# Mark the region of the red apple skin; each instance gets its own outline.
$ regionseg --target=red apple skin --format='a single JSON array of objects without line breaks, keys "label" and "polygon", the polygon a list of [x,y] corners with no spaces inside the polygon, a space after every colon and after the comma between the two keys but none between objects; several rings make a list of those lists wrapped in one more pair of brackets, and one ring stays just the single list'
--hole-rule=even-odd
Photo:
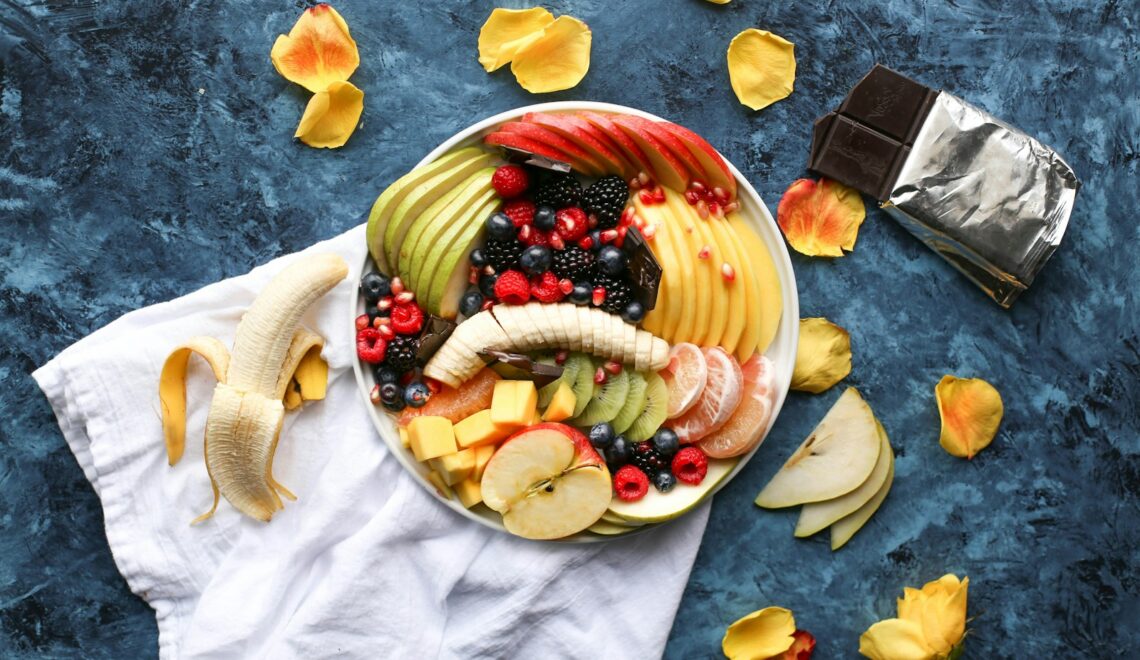
[{"label": "red apple skin", "polygon": [[484,142],[489,145],[506,147],[534,154],[572,165],[572,160],[570,156],[548,145],[517,134],[501,131],[497,131],[484,136]]},{"label": "red apple skin", "polygon": [[596,131],[589,123],[573,115],[542,113],[528,113],[521,118],[525,122],[536,124],[563,136],[581,147],[608,166],[607,171],[619,173],[626,178],[633,177],[637,173],[620,154],[617,145],[611,146],[600,140]]},{"label": "red apple skin", "polygon": [[605,171],[605,166],[586,151],[564,137],[545,127],[531,123],[517,122],[507,122],[500,127],[500,131],[514,133],[535,141],[550,145],[572,158],[572,164],[578,164],[580,170],[587,174],[596,175]]},{"label": "red apple skin", "polygon": [[572,427],[565,424],[553,422],[545,422],[520,429],[507,438],[503,444],[508,443],[517,438],[536,431],[547,430],[558,432],[566,437],[575,445],[576,451],[575,461],[571,467],[598,465],[604,464],[603,460],[584,434]]},{"label": "red apple skin", "polygon": [[[613,116],[612,122],[622,131],[635,141],[639,140],[645,145],[644,149],[651,149],[654,153],[649,155],[650,161],[658,165],[656,182],[679,191],[687,189],[691,176],[688,169],[656,135],[654,131],[647,128],[648,121],[640,118],[626,115]],[[652,159],[655,154],[659,159]]]},{"label": "red apple skin", "polygon": [[640,117],[630,116],[628,120],[653,136],[669,150],[689,171],[691,178],[704,179],[704,168],[697,158],[675,134],[664,127],[661,122],[647,120]]},{"label": "red apple skin", "polygon": [[591,111],[582,111],[577,114],[596,128],[599,132],[603,133],[618,146],[630,162],[637,166],[640,171],[644,171],[656,181],[657,177],[647,156],[635,142],[619,128],[615,125],[609,116]]},{"label": "red apple skin", "polygon": [[[694,154],[703,154],[703,159],[700,155],[696,157],[703,162],[706,183],[713,186],[719,185],[725,188],[729,193],[731,198],[735,199],[736,195],[737,185],[735,178],[721,155],[701,136],[685,127],[669,122],[659,122],[660,126],[678,137]],[[710,165],[718,171],[711,171]]]}]

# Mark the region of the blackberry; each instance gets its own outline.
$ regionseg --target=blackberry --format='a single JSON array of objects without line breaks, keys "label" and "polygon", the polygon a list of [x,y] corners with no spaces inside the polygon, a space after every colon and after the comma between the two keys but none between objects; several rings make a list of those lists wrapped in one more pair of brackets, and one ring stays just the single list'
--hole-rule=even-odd
[{"label": "blackberry", "polygon": [[575,177],[570,174],[555,173],[545,177],[533,195],[533,201],[538,206],[548,206],[557,210],[568,207],[579,205],[582,193],[580,185]]},{"label": "blackberry", "polygon": [[488,264],[492,266],[498,273],[515,266],[525,247],[520,241],[514,239],[504,240],[488,239],[483,249],[483,254]]},{"label": "blackberry", "polygon": [[571,245],[560,251],[554,251],[552,269],[559,278],[568,278],[575,282],[590,278],[593,272],[594,257],[592,253],[577,246]]},{"label": "blackberry", "polygon": [[387,343],[384,365],[399,373],[404,373],[416,367],[416,357],[418,346],[418,339],[408,336],[397,336]]},{"label": "blackberry", "polygon": [[640,442],[634,445],[630,462],[644,472],[651,478],[655,477],[658,473],[669,470],[669,463],[655,448],[652,442]]},{"label": "blackberry", "polygon": [[605,289],[605,297],[600,307],[607,312],[613,314],[621,314],[632,299],[632,286],[623,278],[616,278],[600,274],[595,276],[592,283],[594,287],[601,287]]},{"label": "blackberry", "polygon": [[599,179],[589,186],[582,194],[582,201],[587,213],[594,214],[598,221],[597,227],[601,229],[610,229],[617,226],[629,197],[629,187],[625,180],[616,175],[608,175]]}]

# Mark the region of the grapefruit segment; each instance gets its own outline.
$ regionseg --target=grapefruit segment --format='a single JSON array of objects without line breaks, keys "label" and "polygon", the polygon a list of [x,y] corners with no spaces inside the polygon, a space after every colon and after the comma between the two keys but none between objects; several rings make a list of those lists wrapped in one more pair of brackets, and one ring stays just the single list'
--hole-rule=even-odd
[{"label": "grapefruit segment", "polygon": [[404,426],[417,416],[424,415],[445,417],[454,423],[462,420],[470,415],[490,407],[495,383],[501,379],[492,369],[484,368],[458,388],[443,386],[440,391],[431,396],[425,405],[419,408],[406,408],[397,420],[400,426]]},{"label": "grapefruit segment", "polygon": [[698,447],[712,458],[727,458],[745,454],[757,446],[764,439],[774,406],[776,390],[775,383],[775,367],[769,359],[759,354],[754,354],[741,368],[744,381],[744,391],[741,403],[725,425],[699,442]]},{"label": "grapefruit segment", "polygon": [[699,347],[691,343],[678,343],[670,350],[669,365],[659,373],[668,387],[669,397],[666,410],[668,419],[677,418],[692,408],[697,402],[705,388],[708,376],[708,370],[706,360]]},{"label": "grapefruit segment", "polygon": [[688,411],[671,423],[670,427],[678,435],[680,443],[695,443],[724,426],[732,416],[740,404],[743,393],[743,376],[741,368],[735,359],[720,347],[708,347],[701,350],[706,361],[708,372],[706,385],[696,404]]}]

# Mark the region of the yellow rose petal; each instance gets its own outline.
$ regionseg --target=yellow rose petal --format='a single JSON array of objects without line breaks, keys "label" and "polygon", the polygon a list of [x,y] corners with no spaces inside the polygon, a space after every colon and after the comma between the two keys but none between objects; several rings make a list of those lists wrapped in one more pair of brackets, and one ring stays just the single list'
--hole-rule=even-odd
[{"label": "yellow rose petal", "polygon": [[913,621],[895,618],[877,622],[861,635],[859,649],[860,654],[872,660],[937,660],[937,653],[926,643],[921,626]]},{"label": "yellow rose petal", "polygon": [[971,459],[990,444],[995,436],[1003,416],[1003,403],[999,392],[986,381],[979,379],[962,379],[946,374],[936,386],[935,393],[942,423],[940,444],[950,455]]},{"label": "yellow rose petal", "polygon": [[491,72],[510,62],[519,48],[526,43],[528,38],[537,38],[545,28],[554,22],[554,17],[547,9],[540,7],[519,10],[498,8],[494,9],[481,29],[478,41],[479,62],[487,72]]},{"label": "yellow rose petal", "polygon": [[326,89],[313,95],[308,104],[294,136],[311,147],[324,148],[335,148],[343,146],[354,131],[362,114],[364,93],[349,82],[340,81],[331,83]]},{"label": "yellow rose petal", "polygon": [[271,50],[271,59],[276,69],[283,77],[314,92],[325,90],[333,82],[347,80],[360,64],[359,56],[356,44],[350,35],[347,24],[337,11],[326,4],[319,4],[305,10],[287,36],[279,35]]},{"label": "yellow rose petal", "polygon": [[791,247],[802,254],[812,256],[843,257],[845,251],[851,251],[854,247],[860,227],[865,218],[865,207],[858,191],[842,184],[826,179],[815,180],[801,179],[792,183],[779,201],[777,212],[777,221]]},{"label": "yellow rose petal", "polygon": [[788,96],[793,91],[796,67],[793,44],[785,39],[766,31],[752,28],[739,33],[730,43],[727,53],[728,66],[731,85],[741,103],[753,110],[759,110]]},{"label": "yellow rose petal", "polygon": [[850,373],[852,369],[850,339],[848,332],[824,318],[809,318],[800,320],[799,339],[791,385],[791,389],[815,393],[821,393],[838,383]]},{"label": "yellow rose petal", "polygon": [[789,649],[795,640],[793,634],[796,629],[794,618],[789,610],[779,607],[767,607],[745,616],[729,626],[722,641],[722,649],[726,657],[735,660],[764,660],[780,654]]},{"label": "yellow rose petal", "polygon": [[709,2],[715,4],[722,5],[727,4],[732,0],[706,0]]},{"label": "yellow rose petal", "polygon": [[589,69],[592,35],[588,25],[570,16],[561,16],[544,29],[542,36],[527,43],[515,53],[511,69],[521,87],[532,93],[546,93],[572,88],[582,80]]}]

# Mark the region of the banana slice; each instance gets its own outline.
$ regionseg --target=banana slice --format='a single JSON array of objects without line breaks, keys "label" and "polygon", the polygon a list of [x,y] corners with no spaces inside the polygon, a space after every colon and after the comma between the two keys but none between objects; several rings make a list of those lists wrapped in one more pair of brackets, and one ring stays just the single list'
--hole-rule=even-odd
[{"label": "banana slice", "polygon": [[537,306],[537,312],[539,316],[545,323],[553,335],[551,348],[561,349],[566,347],[567,343],[567,339],[564,326],[560,321],[560,316],[557,312],[557,305],[549,304],[542,304]]},{"label": "banana slice", "polygon": [[611,335],[608,324],[608,320],[600,310],[591,310],[591,322],[594,346],[594,353],[598,355],[609,355],[610,351],[610,343]]},{"label": "banana slice", "polygon": [[581,352],[594,353],[594,346],[592,316],[592,310],[587,307],[576,307],[576,326],[580,336],[581,342]]},{"label": "banana slice", "polygon": [[541,303],[532,302],[520,307],[530,320],[531,326],[537,333],[540,345],[545,346],[556,346],[558,342],[553,326],[550,325],[543,310],[544,305]]},{"label": "banana slice", "polygon": [[627,323],[623,323],[623,327],[625,343],[625,348],[624,359],[626,363],[636,364],[636,344],[638,332],[636,327]]},{"label": "banana slice", "polygon": [[610,352],[611,359],[620,363],[624,363],[625,359],[624,330],[625,323],[619,316],[611,314],[606,317],[610,340]]},{"label": "banana slice", "polygon": [[530,349],[532,343],[529,338],[530,332],[525,326],[529,323],[529,319],[524,319],[513,306],[500,304],[493,307],[491,311],[510,341],[513,348],[524,351]]},{"label": "banana slice", "polygon": [[574,351],[582,351],[582,342],[581,329],[578,323],[578,307],[573,305],[558,305],[556,309],[558,320],[561,324],[567,337],[567,348]]},{"label": "banana slice", "polygon": [[638,371],[643,371],[648,368],[651,358],[651,349],[653,336],[645,332],[634,333],[636,337],[635,344],[634,368]]},{"label": "banana slice", "polygon": [[668,343],[661,339],[656,337],[651,337],[651,342],[650,359],[648,368],[657,371],[664,368],[668,365],[669,359],[669,347]]}]

